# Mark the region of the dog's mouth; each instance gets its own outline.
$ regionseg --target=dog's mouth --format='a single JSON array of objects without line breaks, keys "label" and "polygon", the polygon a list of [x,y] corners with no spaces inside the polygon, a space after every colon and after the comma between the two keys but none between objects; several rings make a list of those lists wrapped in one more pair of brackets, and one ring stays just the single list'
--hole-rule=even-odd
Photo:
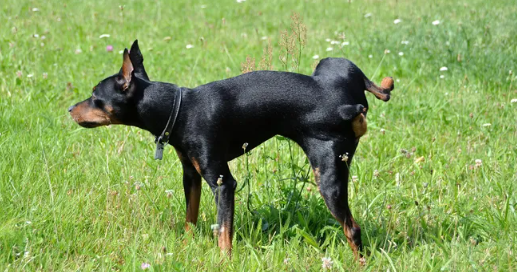
[{"label": "dog's mouth", "polygon": [[[79,125],[85,128],[94,128],[105,125],[107,124],[102,124],[98,123],[85,121],[81,122],[78,122],[76,121]],[[106,125],[109,126],[109,125],[110,124]]]}]

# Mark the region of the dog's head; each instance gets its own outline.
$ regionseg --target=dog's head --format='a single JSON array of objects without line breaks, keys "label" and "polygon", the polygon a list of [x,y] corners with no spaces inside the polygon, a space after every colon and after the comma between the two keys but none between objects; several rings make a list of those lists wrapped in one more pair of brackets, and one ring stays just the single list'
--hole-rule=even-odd
[{"label": "dog's head", "polygon": [[119,73],[106,78],[94,86],[91,97],[68,108],[68,110],[75,122],[84,127],[89,128],[113,124],[127,124],[134,113],[135,98],[137,91],[137,87],[136,80],[141,79],[148,81],[149,79],[143,65],[143,57],[138,46],[137,39],[133,44],[130,51],[125,49],[123,55],[123,63]]}]

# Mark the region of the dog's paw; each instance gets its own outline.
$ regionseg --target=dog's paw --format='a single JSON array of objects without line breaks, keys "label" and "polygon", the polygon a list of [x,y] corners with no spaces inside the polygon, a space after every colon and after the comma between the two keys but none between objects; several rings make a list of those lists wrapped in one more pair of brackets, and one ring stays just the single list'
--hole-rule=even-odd
[{"label": "dog's paw", "polygon": [[386,77],[382,80],[381,84],[381,88],[385,91],[383,92],[389,92],[393,90],[394,88],[394,81],[392,77]]}]

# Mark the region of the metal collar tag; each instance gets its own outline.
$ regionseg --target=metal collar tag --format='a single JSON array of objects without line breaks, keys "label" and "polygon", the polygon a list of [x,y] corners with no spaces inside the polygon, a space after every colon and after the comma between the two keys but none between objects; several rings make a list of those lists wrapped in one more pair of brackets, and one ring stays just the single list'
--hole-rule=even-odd
[{"label": "metal collar tag", "polygon": [[161,135],[157,137],[155,141],[156,143],[155,160],[162,160],[163,156],[164,148],[165,144],[168,143],[169,138],[178,116],[179,110],[181,105],[182,95],[182,88],[179,88],[175,96],[174,105],[169,118],[166,126],[164,130]]}]

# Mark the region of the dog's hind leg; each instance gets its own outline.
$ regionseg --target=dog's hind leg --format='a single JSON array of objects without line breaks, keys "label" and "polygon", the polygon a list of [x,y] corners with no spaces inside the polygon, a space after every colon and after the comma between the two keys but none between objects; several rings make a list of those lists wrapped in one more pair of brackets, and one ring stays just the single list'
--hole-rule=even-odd
[{"label": "dog's hind leg", "polygon": [[215,200],[217,207],[217,223],[219,226],[219,230],[218,245],[222,251],[231,255],[232,246],[234,214],[235,190],[237,186],[237,182],[231,174],[226,163],[218,170],[212,171],[204,175],[205,178],[210,185],[215,195]]},{"label": "dog's hind leg", "polygon": [[377,96],[375,97],[386,102],[390,99],[390,93],[394,88],[394,83],[393,78],[389,77],[385,77],[382,81],[381,83],[381,87],[379,87],[374,83],[368,79],[369,78],[364,77],[364,81],[366,90]]},{"label": "dog's hind leg", "polygon": [[[342,226],[347,240],[357,259],[363,261],[361,252],[362,250],[361,229],[352,216],[348,203],[348,186],[349,166],[357,145],[355,141],[325,141],[317,139],[310,139],[303,141],[302,147],[306,153],[309,159],[315,175],[316,182],[328,208],[332,214]],[[343,161],[340,155],[347,153],[348,159]]]},{"label": "dog's hind leg", "polygon": [[235,192],[237,185],[237,183],[230,171],[224,156],[219,155],[225,153],[220,150],[225,150],[219,146],[217,148],[211,147],[204,149],[202,147],[203,152],[197,157],[190,158],[191,160],[195,160],[202,175],[209,185],[215,196],[215,200],[217,207],[217,224],[219,229],[218,238],[218,244],[221,250],[231,256],[233,232]]}]

